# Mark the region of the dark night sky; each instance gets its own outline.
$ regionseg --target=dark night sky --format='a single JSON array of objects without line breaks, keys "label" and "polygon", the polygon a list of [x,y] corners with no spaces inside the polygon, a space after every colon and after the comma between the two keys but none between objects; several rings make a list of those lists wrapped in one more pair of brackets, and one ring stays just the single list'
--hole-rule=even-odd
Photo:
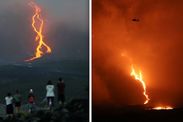
[{"label": "dark night sky", "polygon": [[[52,1],[48,0],[35,0],[41,6],[42,10],[42,14],[45,20],[45,41],[52,47],[53,53],[49,56],[53,59],[77,59],[88,60],[88,42],[89,44],[88,37],[89,39],[88,30],[88,0],[56,0]],[[28,0],[5,0],[0,2],[0,60],[0,64],[7,62],[20,62],[26,59],[31,57],[33,55],[36,44],[34,41],[35,35],[32,30],[31,25],[31,19],[33,12],[31,8],[28,4]]]},{"label": "dark night sky", "polygon": [[[93,99],[95,104],[110,103],[116,105],[143,104],[144,98],[142,94],[142,89],[141,85],[130,77],[130,65],[132,63],[142,71],[147,87],[147,92],[149,95],[151,100],[149,105],[155,106],[160,104],[176,106],[183,106],[183,52],[183,18],[182,14],[183,8],[183,1],[181,0],[129,0],[121,0],[123,1],[115,0],[93,0],[93,89]],[[139,23],[131,20],[135,18],[140,19]],[[125,54],[126,56],[122,58],[121,54]]]}]

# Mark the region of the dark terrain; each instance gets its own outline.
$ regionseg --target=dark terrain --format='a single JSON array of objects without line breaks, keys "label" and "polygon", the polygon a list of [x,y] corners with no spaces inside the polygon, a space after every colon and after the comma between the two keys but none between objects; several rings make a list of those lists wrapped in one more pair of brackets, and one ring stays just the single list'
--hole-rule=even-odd
[{"label": "dark terrain", "polygon": [[1,65],[0,68],[0,88],[1,96],[0,94],[1,103],[4,98],[4,97],[7,93],[8,92],[15,93],[15,89],[19,89],[26,103],[28,93],[30,88],[32,88],[33,89],[38,101],[42,101],[45,97],[46,93],[45,87],[47,83],[48,80],[52,80],[55,86],[57,82],[59,77],[63,77],[64,80],[66,85],[66,91],[67,99],[69,99],[73,97],[88,97],[86,90],[88,86],[89,80],[89,66],[87,61],[73,60],[63,60],[61,61],[46,61],[48,62],[41,61],[37,61],[30,63],[13,63],[5,65]]},{"label": "dark terrain", "polygon": [[88,99],[73,99],[73,100],[67,103],[64,107],[60,106],[54,108],[52,111],[44,109],[35,110],[33,113],[22,112],[18,114],[15,114],[14,117],[10,118],[4,117],[0,117],[0,122],[89,122],[89,104]]},{"label": "dark terrain", "polygon": [[148,108],[141,106],[130,106],[119,108],[105,107],[94,106],[92,114],[93,116],[92,118],[93,122],[170,122],[182,122],[183,120],[183,108],[176,108],[172,110],[152,110],[149,108]]},{"label": "dark terrain", "polygon": [[[85,112],[89,107],[89,103],[88,103],[86,108],[86,101],[90,102],[89,101],[89,65],[88,61],[78,60],[63,60],[59,61],[45,60],[47,61],[41,59],[30,63],[31,62],[12,63],[0,65],[0,93],[1,91],[0,98],[0,117],[4,118],[5,116],[5,103],[4,98],[7,93],[10,92],[14,94],[16,89],[19,89],[22,96],[23,103],[22,108],[23,113],[26,113],[27,99],[29,90],[31,87],[34,91],[36,98],[36,104],[39,109],[35,112],[33,116],[37,116],[41,110],[43,115],[43,119],[46,114],[52,114],[59,113],[55,110],[51,113],[44,111],[44,108],[46,104],[44,100],[46,96],[46,90],[45,88],[48,80],[52,80],[55,86],[57,82],[59,77],[61,77],[64,79],[66,86],[65,92],[66,96],[67,108],[66,108],[68,112],[72,115],[71,108],[76,106],[71,104],[73,100],[79,102],[75,105],[82,104],[83,101],[85,101]],[[83,109],[77,109],[79,110],[74,110],[77,111],[83,111]],[[85,115],[87,118],[87,116],[89,112],[87,111]],[[57,91],[55,88],[55,94],[57,95]],[[56,105],[57,98],[56,95],[55,101]],[[59,109],[58,108],[58,106],[57,106],[53,109]],[[62,109],[58,110],[58,111],[62,111]]]}]

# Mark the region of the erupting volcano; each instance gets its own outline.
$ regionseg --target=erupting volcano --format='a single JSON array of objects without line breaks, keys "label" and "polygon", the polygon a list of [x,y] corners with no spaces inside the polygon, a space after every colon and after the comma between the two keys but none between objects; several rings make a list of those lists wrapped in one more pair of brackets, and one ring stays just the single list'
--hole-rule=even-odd
[{"label": "erupting volcano", "polygon": [[174,1],[170,0],[162,0],[158,1],[150,0],[113,0],[115,1],[107,0],[93,0],[92,11],[92,15],[93,19],[92,24],[92,36],[93,34],[92,43],[93,43],[92,50],[93,59],[92,60],[92,76],[94,86],[93,87],[93,102],[94,104],[93,111],[98,113],[94,115],[93,120],[114,121],[153,121],[175,121],[181,119],[182,122],[183,106],[183,76],[182,78],[183,70],[183,44],[182,37],[183,39],[182,31],[183,19],[182,15],[183,5],[183,0],[178,0]]},{"label": "erupting volcano", "polygon": [[143,81],[143,77],[141,71],[139,71],[139,73],[136,72],[132,64],[131,69],[131,74],[129,74],[135,78],[135,80],[141,81],[139,82],[142,84],[143,88],[143,95],[145,96],[146,100],[145,99],[144,104],[147,104],[149,101],[150,100],[146,90],[146,85],[144,79]]},{"label": "erupting volcano", "polygon": [[37,49],[36,47],[35,55],[31,58],[25,61],[32,61],[36,59],[40,58],[46,53],[50,53],[52,52],[51,48],[47,45],[44,39],[43,31],[44,25],[44,20],[41,15],[41,9],[36,3],[32,2],[30,2],[29,5],[33,8],[34,12],[34,15],[32,17],[32,26],[33,30],[36,34],[35,40],[38,44]]}]

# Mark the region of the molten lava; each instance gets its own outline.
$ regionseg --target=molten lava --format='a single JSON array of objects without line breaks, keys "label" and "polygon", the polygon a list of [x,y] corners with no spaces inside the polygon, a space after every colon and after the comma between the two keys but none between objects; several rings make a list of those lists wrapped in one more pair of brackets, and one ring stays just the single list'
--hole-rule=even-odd
[{"label": "molten lava", "polygon": [[172,110],[174,108],[170,106],[157,106],[159,107],[155,107],[151,109],[158,110]]},{"label": "molten lava", "polygon": [[132,64],[131,71],[131,77],[132,75],[135,79],[136,80],[140,81],[141,85],[142,83],[143,89],[143,95],[145,96],[146,100],[145,99],[144,104],[147,104],[149,101],[150,100],[148,95],[147,94],[146,89],[146,85],[144,79],[143,81],[143,77],[141,71],[139,71],[139,73],[136,72]]},{"label": "molten lava", "polygon": [[36,34],[35,41],[38,42],[38,45],[35,52],[35,55],[31,58],[25,61],[32,61],[36,59],[40,58],[46,53],[51,53],[52,51],[50,47],[45,43],[44,38],[43,31],[44,25],[44,21],[41,15],[41,9],[36,3],[32,2],[31,1],[29,5],[34,9],[34,15],[32,17],[32,26],[33,30]]}]

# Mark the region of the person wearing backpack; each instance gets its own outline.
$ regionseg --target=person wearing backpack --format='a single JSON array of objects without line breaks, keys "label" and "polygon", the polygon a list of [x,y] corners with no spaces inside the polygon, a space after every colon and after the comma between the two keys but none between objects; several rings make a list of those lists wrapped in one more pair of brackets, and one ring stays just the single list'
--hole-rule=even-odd
[{"label": "person wearing backpack", "polygon": [[35,103],[35,97],[33,91],[33,89],[30,89],[29,92],[28,98],[29,110],[28,109],[29,113],[32,113],[33,111],[33,107]]},{"label": "person wearing backpack", "polygon": [[18,113],[20,112],[21,102],[21,93],[20,95],[19,90],[16,90],[16,92],[14,96],[13,97],[15,108],[15,112]]}]

